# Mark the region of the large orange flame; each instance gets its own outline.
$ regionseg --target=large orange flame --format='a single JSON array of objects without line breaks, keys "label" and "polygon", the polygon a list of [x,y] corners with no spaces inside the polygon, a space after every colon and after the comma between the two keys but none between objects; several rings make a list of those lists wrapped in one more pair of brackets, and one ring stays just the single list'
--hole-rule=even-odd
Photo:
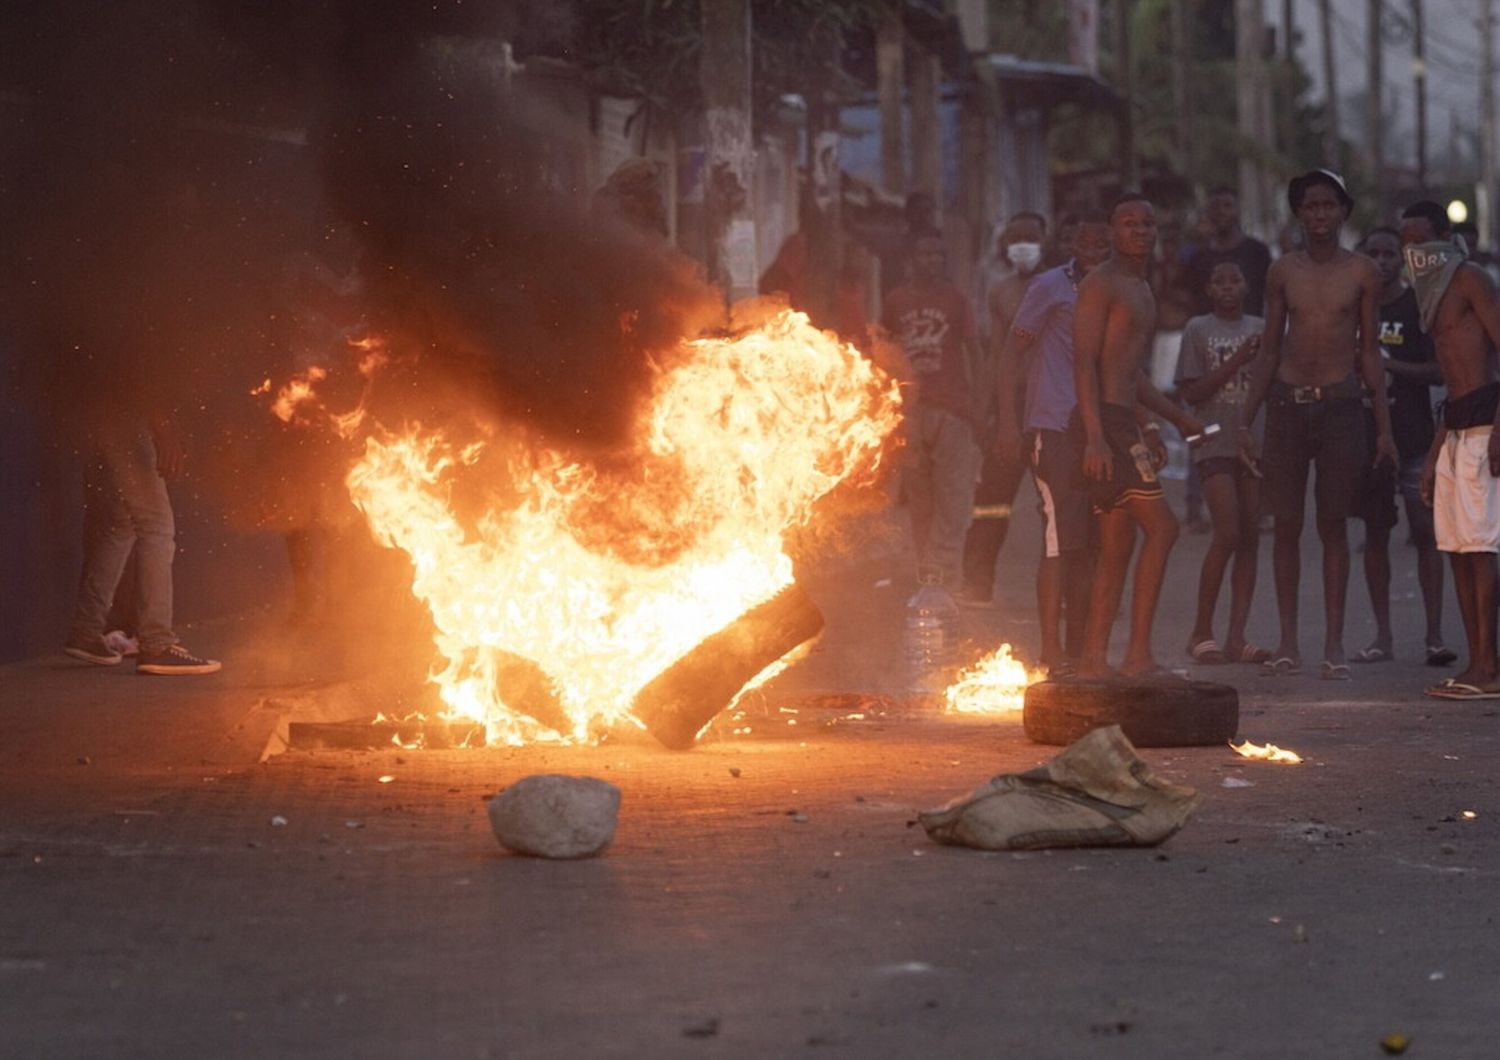
[{"label": "large orange flame", "polygon": [[[491,743],[587,737],[594,728],[627,719],[635,692],[714,631],[792,583],[793,572],[782,534],[811,519],[814,503],[840,483],[872,474],[899,419],[898,386],[856,351],[810,325],[803,314],[787,311],[742,336],[688,342],[658,375],[622,477],[569,460],[555,450],[530,448],[509,464],[508,502],[466,526],[450,501],[454,482],[505,453],[503,440],[460,441],[415,425],[394,433],[375,431],[346,480],[378,541],[406,552],[414,567],[413,590],[432,612],[439,659],[432,678],[449,710],[485,723]],[[549,675],[568,720],[561,734],[506,704],[506,661],[520,655]]]}]

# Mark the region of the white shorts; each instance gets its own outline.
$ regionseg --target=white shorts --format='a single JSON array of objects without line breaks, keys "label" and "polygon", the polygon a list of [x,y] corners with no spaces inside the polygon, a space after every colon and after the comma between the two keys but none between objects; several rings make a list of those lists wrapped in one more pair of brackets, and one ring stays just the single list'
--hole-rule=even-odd
[{"label": "white shorts", "polygon": [[1488,455],[1492,426],[1486,425],[1458,431],[1450,430],[1445,439],[1437,462],[1434,492],[1434,525],[1437,547],[1441,551],[1453,553],[1500,552],[1500,480],[1490,473]]}]

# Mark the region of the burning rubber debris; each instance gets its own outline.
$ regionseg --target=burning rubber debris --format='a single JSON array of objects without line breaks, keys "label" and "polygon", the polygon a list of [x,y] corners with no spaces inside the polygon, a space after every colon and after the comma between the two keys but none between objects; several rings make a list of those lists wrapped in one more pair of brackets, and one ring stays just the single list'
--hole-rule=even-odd
[{"label": "burning rubber debris", "polygon": [[[729,337],[686,340],[660,359],[627,449],[595,462],[579,459],[504,424],[475,423],[468,435],[411,424],[391,430],[363,415],[337,415],[323,407],[310,377],[296,380],[294,410],[318,408],[320,424],[364,430],[364,449],[345,477],[350,494],[379,543],[405,551],[413,565],[412,589],[432,614],[437,659],[431,676],[449,719],[480,723],[490,744],[588,740],[623,722],[647,728],[668,747],[690,747],[699,731],[745,689],[774,675],[790,653],[819,633],[823,618],[795,582],[784,535],[817,520],[816,503],[839,486],[872,482],[901,415],[897,384],[852,347],[812,327],[803,314],[783,310],[759,326]],[[455,502],[455,495],[488,498],[478,515]],[[281,416],[293,390],[281,389],[271,411]],[[384,361],[361,360],[359,373],[370,379]]]},{"label": "burning rubber debris", "polygon": [[1026,688],[1031,684],[1045,679],[1045,673],[1029,670],[1020,660],[1013,657],[1011,645],[1006,643],[962,672],[954,683],[944,691],[945,708],[951,712],[988,714],[1016,712],[1023,709]]},{"label": "burning rubber debris", "polygon": [[1257,745],[1247,740],[1240,744],[1230,742],[1229,746],[1237,754],[1246,758],[1284,764],[1301,764],[1304,760],[1295,752],[1280,748],[1274,744]]}]

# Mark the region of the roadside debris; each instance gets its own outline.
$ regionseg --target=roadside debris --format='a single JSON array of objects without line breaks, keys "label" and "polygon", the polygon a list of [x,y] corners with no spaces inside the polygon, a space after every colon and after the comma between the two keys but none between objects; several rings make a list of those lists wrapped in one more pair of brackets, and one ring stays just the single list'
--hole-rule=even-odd
[{"label": "roadside debris", "polygon": [[1408,1035],[1400,1033],[1392,1033],[1384,1036],[1380,1041],[1380,1047],[1386,1055],[1400,1055],[1405,1053],[1411,1044],[1411,1039]]},{"label": "roadside debris", "polygon": [[1281,748],[1274,744],[1257,745],[1246,739],[1242,744],[1237,745],[1231,741],[1228,745],[1234,752],[1242,757],[1284,764],[1301,764],[1304,760],[1295,752]]},{"label": "roadside debris", "polygon": [[589,857],[602,852],[614,838],[621,796],[618,787],[594,778],[544,774],[527,777],[496,794],[489,802],[488,811],[492,829],[501,845],[517,853],[550,858],[566,859]]},{"label": "roadside debris", "polygon": [[1179,830],[1201,801],[1195,790],[1156,779],[1116,724],[1090,732],[1042,766],[1022,774],[1002,774],[940,808],[918,815],[929,836],[939,843],[991,850],[1021,850],[1099,846],[1154,846]]}]

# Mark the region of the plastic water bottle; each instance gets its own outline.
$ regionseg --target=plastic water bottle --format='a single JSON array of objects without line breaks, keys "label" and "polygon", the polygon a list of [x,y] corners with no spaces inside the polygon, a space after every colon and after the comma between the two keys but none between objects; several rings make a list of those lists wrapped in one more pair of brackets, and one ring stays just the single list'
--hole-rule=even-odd
[{"label": "plastic water bottle", "polygon": [[911,692],[937,694],[944,690],[952,636],[957,617],[957,606],[951,595],[939,585],[924,585],[908,600],[904,634],[904,648],[907,660]]}]

